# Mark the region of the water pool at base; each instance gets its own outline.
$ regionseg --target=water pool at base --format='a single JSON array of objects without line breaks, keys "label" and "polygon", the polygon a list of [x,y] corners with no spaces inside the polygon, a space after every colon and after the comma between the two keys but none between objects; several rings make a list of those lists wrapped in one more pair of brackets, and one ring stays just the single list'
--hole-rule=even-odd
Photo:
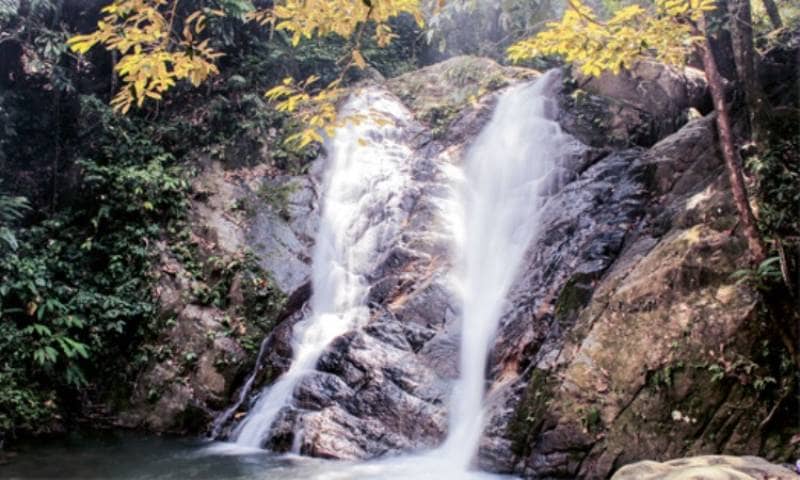
[{"label": "water pool at base", "polygon": [[59,479],[182,480],[196,479],[263,480],[333,480],[376,479],[407,480],[430,479],[464,480],[502,478],[498,476],[479,472],[454,472],[430,453],[418,456],[404,456],[372,462],[358,463],[330,461],[305,457],[277,455],[264,450],[242,449],[231,444],[181,438],[146,436],[127,433],[109,432],[107,433],[75,434],[56,440],[46,440],[15,445],[14,450],[0,454],[0,479]]}]

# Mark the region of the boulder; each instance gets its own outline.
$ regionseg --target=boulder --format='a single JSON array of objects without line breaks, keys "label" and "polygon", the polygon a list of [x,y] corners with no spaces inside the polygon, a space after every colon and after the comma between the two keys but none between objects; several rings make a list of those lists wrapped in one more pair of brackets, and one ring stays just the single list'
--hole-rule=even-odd
[{"label": "boulder", "polygon": [[680,70],[650,61],[643,61],[630,71],[625,70],[617,74],[606,72],[598,77],[587,77],[577,71],[569,96],[561,97],[566,109],[561,113],[566,129],[588,144],[621,146],[636,145],[649,147],[659,140],[676,131],[689,119],[690,108],[705,113],[712,110],[703,72],[689,67]]},{"label": "boulder", "polygon": [[779,480],[796,480],[800,475],[784,467],[770,463],[762,458],[752,456],[740,457],[714,455],[716,456],[701,456],[662,462],[644,461],[624,467],[614,474],[611,480],[717,480],[721,479],[738,480],[760,480],[764,479]]}]

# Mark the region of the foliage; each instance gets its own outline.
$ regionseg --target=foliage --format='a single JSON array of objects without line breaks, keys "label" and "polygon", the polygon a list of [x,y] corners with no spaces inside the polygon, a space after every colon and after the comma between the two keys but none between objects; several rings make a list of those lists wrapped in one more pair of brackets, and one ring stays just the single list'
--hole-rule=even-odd
[{"label": "foliage", "polygon": [[757,155],[748,159],[747,166],[756,176],[758,180],[756,191],[760,205],[759,218],[763,229],[773,235],[780,236],[797,236],[800,232],[800,183],[800,166],[797,161],[797,152],[800,147],[800,137],[786,131],[786,136],[772,142],[768,150],[761,155]]},{"label": "foliage", "polygon": [[14,197],[0,194],[0,259],[8,252],[12,252],[17,250],[18,244],[14,230],[11,228],[14,222],[20,220],[24,214],[30,207],[26,198],[22,197]]},{"label": "foliage", "polygon": [[[96,99],[87,99],[83,104],[85,127],[93,132],[93,140],[78,163],[83,170],[81,188],[88,194],[80,201],[44,221],[18,230],[19,248],[0,259],[0,310],[4,340],[0,345],[0,376],[9,379],[0,393],[0,402],[12,403],[12,408],[0,415],[0,424],[20,426],[29,425],[46,413],[56,414],[58,400],[86,385],[90,378],[102,378],[104,373],[118,368],[121,357],[146,333],[154,311],[153,301],[148,294],[151,259],[151,242],[160,235],[165,225],[178,218],[186,210],[185,197],[188,183],[170,155],[154,144],[148,131],[129,119],[116,117]],[[42,410],[37,402],[47,396],[49,408]]]},{"label": "foliage", "polygon": [[[29,74],[47,78],[55,92],[70,92],[75,89],[69,77],[66,65],[68,49],[66,45],[67,36],[58,22],[62,15],[63,3],[49,0],[34,0],[27,2],[5,2],[0,8],[0,44],[7,42],[12,45],[16,43],[22,45],[14,54],[20,54],[24,51],[24,70]],[[13,66],[14,61],[21,64],[21,56],[16,59],[10,58],[1,58],[3,65],[14,75],[20,75]],[[0,69],[0,85],[8,74]],[[3,53],[3,57],[14,51],[13,47]],[[4,116],[0,112],[0,119]]]},{"label": "foliage", "polygon": [[224,11],[209,9],[197,10],[184,19],[181,35],[175,39],[174,31],[177,14],[177,0],[170,5],[166,0],[116,0],[102,9],[105,16],[98,22],[96,31],[86,35],[76,35],[67,41],[71,49],[79,53],[87,53],[93,46],[100,44],[119,53],[120,58],[115,68],[122,78],[124,85],[111,102],[114,108],[126,113],[134,103],[141,107],[146,98],[160,100],[164,92],[181,80],[188,79],[195,87],[219,71],[214,61],[222,55],[210,47],[207,39],[201,41],[197,37],[205,30],[208,15],[224,15]]},{"label": "foliage", "polygon": [[637,4],[630,5],[615,12],[609,20],[601,21],[595,12],[578,0],[571,0],[561,20],[548,24],[548,28],[531,38],[521,41],[509,48],[508,53],[510,59],[516,62],[542,55],[561,55],[567,62],[577,65],[584,74],[596,76],[607,70],[617,74],[622,69],[630,69],[639,59],[651,57],[668,64],[682,65],[695,42],[702,40],[693,25],[704,13],[716,9],[715,0],[655,0],[654,9],[648,10]]},{"label": "foliage", "polygon": [[[208,15],[225,16],[225,10],[201,8],[178,20],[178,0],[115,0],[103,9],[105,17],[98,22],[96,32],[71,37],[68,42],[73,51],[84,54],[98,43],[122,55],[114,68],[122,77],[124,85],[111,102],[114,108],[125,113],[135,104],[141,107],[147,98],[161,101],[163,93],[180,81],[186,78],[196,87],[210,76],[219,72],[215,62],[222,54],[209,46],[209,39],[199,40],[199,36],[204,32]],[[276,31],[288,33],[295,48],[302,40],[328,36],[355,37],[343,72],[351,67],[366,68],[368,63],[361,50],[361,41],[366,25],[371,22],[374,41],[381,47],[386,47],[395,37],[389,21],[402,13],[413,14],[419,24],[423,22],[419,0],[382,0],[373,2],[344,0],[285,0],[264,10],[252,11],[242,7],[236,10],[237,14]],[[340,85],[342,77],[312,95],[306,89],[320,78],[313,75],[298,84],[295,91],[271,90],[267,94],[268,98],[278,101],[279,111],[296,112],[306,128],[288,140],[301,148],[321,139],[318,129],[332,130],[336,124],[335,102],[341,95]],[[286,89],[294,83],[291,79],[278,88]],[[180,35],[176,31],[180,22],[183,26]]]},{"label": "foliage", "polygon": [[[385,0],[365,1],[335,0],[284,0],[272,8],[254,13],[253,18],[263,25],[273,25],[277,29],[289,32],[292,36],[292,45],[297,46],[303,38],[323,37],[333,34],[346,38],[354,34],[367,22],[375,22],[374,37],[379,46],[386,47],[394,37],[389,20],[403,13],[412,14],[419,24],[423,23],[420,0]],[[363,66],[363,59],[358,49],[352,51],[352,61]]]},{"label": "foliage", "polygon": [[752,269],[744,269],[736,271],[732,276],[737,279],[737,284],[748,283],[760,290],[768,290],[781,281],[782,277],[782,273],[780,267],[780,257],[776,256],[762,261],[759,265]]}]

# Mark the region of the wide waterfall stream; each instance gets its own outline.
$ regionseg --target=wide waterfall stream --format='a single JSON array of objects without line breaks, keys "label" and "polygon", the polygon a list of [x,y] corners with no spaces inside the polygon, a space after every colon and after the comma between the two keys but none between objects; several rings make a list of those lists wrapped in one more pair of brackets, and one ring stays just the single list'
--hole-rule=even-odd
[{"label": "wide waterfall stream", "polygon": [[[102,442],[53,445],[48,452],[68,473],[79,477],[152,478],[305,478],[340,479],[491,478],[495,476],[470,470],[484,429],[485,368],[495,333],[505,308],[506,296],[515,279],[523,256],[537,234],[538,213],[555,177],[555,165],[564,139],[552,117],[555,109],[548,92],[558,77],[553,71],[532,83],[512,87],[502,94],[490,121],[466,153],[462,166],[452,177],[454,198],[444,210],[441,225],[452,230],[454,267],[450,276],[453,290],[460,302],[460,374],[451,394],[449,434],[443,445],[434,450],[360,463],[327,461],[277,455],[261,450],[281,409],[291,402],[295,387],[314,367],[327,346],[337,337],[368,322],[366,270],[390,238],[398,234],[403,225],[402,192],[411,179],[407,163],[412,151],[402,140],[402,126],[412,121],[410,113],[393,96],[370,89],[353,97],[344,108],[344,115],[362,115],[362,119],[340,130],[328,145],[329,156],[323,180],[322,214],[313,256],[311,314],[294,326],[292,367],[259,394],[245,418],[234,428],[229,442],[205,443],[129,437]],[[53,474],[38,462],[28,462],[24,449],[8,474],[13,478]]]},{"label": "wide waterfall stream", "polygon": [[311,316],[295,325],[293,337],[294,356],[289,370],[263,392],[255,405],[234,432],[235,444],[245,447],[261,447],[277,415],[290,399],[295,387],[305,374],[313,370],[321,354],[333,339],[363,324],[368,320],[366,270],[387,240],[396,234],[401,224],[400,194],[408,180],[407,160],[412,153],[399,139],[402,126],[410,120],[410,113],[401,104],[382,93],[370,90],[354,97],[345,105],[341,114],[346,117],[365,116],[353,119],[339,130],[329,145],[330,163],[327,167],[323,187],[322,215],[312,261],[312,281]]}]

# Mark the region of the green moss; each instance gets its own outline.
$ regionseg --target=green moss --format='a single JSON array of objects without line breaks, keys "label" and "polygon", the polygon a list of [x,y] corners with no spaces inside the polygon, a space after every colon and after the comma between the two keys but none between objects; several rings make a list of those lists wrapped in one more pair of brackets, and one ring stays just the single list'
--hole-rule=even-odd
[{"label": "green moss", "polygon": [[683,362],[680,361],[673,364],[669,364],[660,369],[654,371],[648,372],[647,381],[648,385],[655,390],[659,390],[663,388],[673,388],[675,373],[683,370],[684,366]]},{"label": "green moss", "polygon": [[561,290],[555,304],[555,318],[560,324],[565,325],[573,322],[579,310],[588,304],[592,296],[593,290],[588,282],[588,277],[581,274],[575,274],[569,279]]},{"label": "green moss", "polygon": [[583,416],[581,423],[585,430],[590,433],[596,433],[603,429],[603,425],[601,416],[600,411],[596,406],[592,405],[584,411]]},{"label": "green moss", "polygon": [[458,114],[460,110],[457,106],[451,105],[437,105],[425,111],[421,119],[425,123],[430,127],[432,135],[434,139],[442,139],[445,135],[454,119]]},{"label": "green moss", "polygon": [[257,192],[258,196],[262,199],[276,212],[283,218],[289,220],[289,214],[288,209],[290,196],[297,190],[298,186],[295,182],[286,182],[281,184],[275,185],[263,184]]},{"label": "green moss", "polygon": [[534,438],[542,428],[544,424],[557,381],[551,373],[540,369],[534,369],[532,373],[526,389],[508,426],[508,435],[512,442],[512,452],[516,455],[522,457],[530,453]]}]

